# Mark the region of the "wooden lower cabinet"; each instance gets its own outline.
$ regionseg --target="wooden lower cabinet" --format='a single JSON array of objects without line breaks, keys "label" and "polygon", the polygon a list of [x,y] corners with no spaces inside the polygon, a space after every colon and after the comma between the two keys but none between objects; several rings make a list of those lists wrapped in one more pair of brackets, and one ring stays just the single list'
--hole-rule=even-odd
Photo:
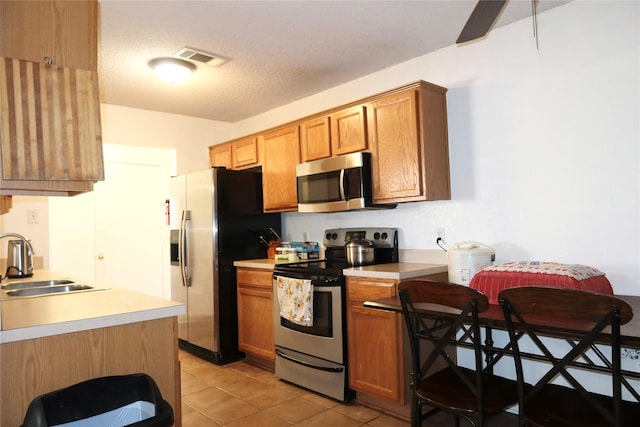
[{"label": "wooden lower cabinet", "polygon": [[273,306],[272,271],[246,268],[237,268],[238,308],[238,330],[239,348],[246,353],[247,361],[258,364],[273,371],[275,366],[275,352]]},{"label": "wooden lower cabinet", "polygon": [[8,427],[21,425],[29,403],[37,396],[93,378],[112,375],[121,375],[143,372],[151,376],[157,384],[163,397],[173,408],[176,427],[181,427],[181,392],[176,317],[165,318],[122,325],[0,344],[0,365],[2,370],[0,378],[0,425]]},{"label": "wooden lower cabinet", "polygon": [[349,386],[354,390],[385,399],[401,405],[405,403],[405,367],[403,351],[402,315],[396,312],[362,307],[365,301],[396,296],[398,280],[390,280],[347,277],[347,323],[349,370]]}]

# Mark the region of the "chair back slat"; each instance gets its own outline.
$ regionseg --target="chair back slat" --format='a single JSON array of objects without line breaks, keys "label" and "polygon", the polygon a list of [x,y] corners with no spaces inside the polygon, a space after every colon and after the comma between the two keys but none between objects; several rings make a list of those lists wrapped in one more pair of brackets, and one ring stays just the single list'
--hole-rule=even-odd
[{"label": "chair back slat", "polygon": [[398,287],[399,291],[405,291],[407,295],[412,303],[421,303],[436,304],[461,310],[467,307],[471,300],[475,300],[478,314],[484,311],[489,307],[489,302],[486,295],[472,288],[446,283],[416,280],[401,282]]},{"label": "chair back slat", "polygon": [[[630,321],[633,316],[633,309],[625,302],[613,296],[609,295],[569,288],[561,288],[545,286],[528,286],[504,289],[500,294],[500,298],[508,299],[518,310],[523,315],[541,316],[535,322],[545,324],[544,319],[548,320],[547,325],[553,325],[553,317],[566,318],[571,318],[577,321],[598,322],[607,313],[614,309],[618,311],[621,325]],[[548,317],[549,313],[555,316]]]}]

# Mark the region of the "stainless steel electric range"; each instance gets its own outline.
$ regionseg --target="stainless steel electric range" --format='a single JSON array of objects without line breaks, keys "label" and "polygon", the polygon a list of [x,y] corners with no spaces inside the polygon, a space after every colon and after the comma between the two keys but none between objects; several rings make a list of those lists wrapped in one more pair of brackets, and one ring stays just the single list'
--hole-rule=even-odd
[{"label": "stainless steel electric range", "polygon": [[[277,377],[340,401],[348,401],[356,395],[348,386],[348,365],[346,319],[346,291],[343,270],[350,267],[346,260],[345,245],[352,239],[368,239],[374,242],[374,264],[398,262],[398,234],[396,228],[365,227],[332,229],[325,231],[323,241],[326,257],[322,260],[276,265],[274,269],[274,310],[276,354],[275,373]],[[312,321],[304,325],[281,316],[278,294],[279,277],[282,288],[283,279],[290,283],[310,285],[312,298]]]}]

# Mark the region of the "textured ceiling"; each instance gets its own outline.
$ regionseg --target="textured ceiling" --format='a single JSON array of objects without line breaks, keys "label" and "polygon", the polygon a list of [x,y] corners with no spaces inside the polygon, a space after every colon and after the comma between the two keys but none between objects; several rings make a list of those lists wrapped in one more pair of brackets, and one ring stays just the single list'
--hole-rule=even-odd
[{"label": "textured ceiling", "polygon": [[[159,1],[100,0],[101,20],[99,43],[99,67],[102,102],[228,122],[236,122],[360,77],[453,44],[475,6],[476,0],[378,1]],[[193,77],[185,83],[177,85],[166,84],[155,76],[147,62],[155,58],[171,56],[185,45],[229,58],[229,62],[218,68],[199,63]],[[531,0],[509,0],[495,27],[531,17]],[[540,0],[537,4],[538,13],[568,1]]]}]

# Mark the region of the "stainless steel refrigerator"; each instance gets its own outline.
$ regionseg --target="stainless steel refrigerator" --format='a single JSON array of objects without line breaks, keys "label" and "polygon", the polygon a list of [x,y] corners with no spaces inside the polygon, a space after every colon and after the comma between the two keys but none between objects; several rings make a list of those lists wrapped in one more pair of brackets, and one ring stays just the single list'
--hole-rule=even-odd
[{"label": "stainless steel refrigerator", "polygon": [[178,333],[180,347],[194,354],[218,364],[228,363],[244,357],[238,348],[237,313],[237,292],[235,268],[233,264],[234,260],[267,258],[266,248],[259,242],[260,232],[270,227],[280,233],[280,214],[263,214],[261,173],[257,171],[233,171],[222,168],[213,168],[207,170],[171,178],[171,196],[168,210],[171,232],[171,299],[187,304],[186,314],[178,318]]}]

